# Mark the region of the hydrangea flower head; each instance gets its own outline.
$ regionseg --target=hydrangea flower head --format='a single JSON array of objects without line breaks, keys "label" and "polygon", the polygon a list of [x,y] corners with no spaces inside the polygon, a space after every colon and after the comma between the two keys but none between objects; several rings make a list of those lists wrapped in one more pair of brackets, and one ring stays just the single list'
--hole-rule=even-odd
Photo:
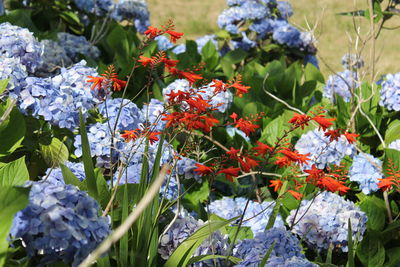
[{"label": "hydrangea flower head", "polygon": [[341,62],[341,63],[345,69],[350,70],[356,70],[362,68],[364,65],[364,61],[359,55],[347,53],[342,57]]},{"label": "hydrangea flower head", "polygon": [[9,58],[0,56],[0,80],[9,79],[6,89],[7,89],[8,94],[16,98],[19,94],[21,90],[26,84],[26,79],[28,75],[26,71],[26,66],[22,65],[19,58],[12,58],[14,57]]},{"label": "hydrangea flower head", "polygon": [[154,39],[157,41],[158,49],[160,50],[164,50],[164,51],[169,49],[173,47],[174,46],[172,42],[165,36],[163,35],[159,35],[161,36],[158,36]]},{"label": "hydrangea flower head", "polygon": [[20,59],[20,63],[26,66],[27,71],[33,74],[37,66],[40,63],[41,59],[42,48],[40,44],[29,30],[18,26],[13,25],[8,22],[0,23],[0,57],[6,57],[10,58],[12,57]]},{"label": "hydrangea flower head", "polygon": [[276,42],[283,45],[287,45],[289,47],[300,47],[302,44],[301,38],[301,33],[298,29],[291,25],[286,21],[277,21],[275,24],[274,31],[272,37]]},{"label": "hydrangea flower head", "polygon": [[330,141],[329,137],[325,136],[324,131],[316,129],[303,134],[300,138],[295,145],[295,149],[301,154],[309,154],[308,158],[310,158],[307,164],[303,166],[305,170],[306,169],[310,169],[314,163],[318,169],[322,169],[329,166],[331,164],[340,165],[341,160],[346,156],[354,156],[356,152],[354,145],[349,143],[345,137],[341,136],[338,140]]},{"label": "hydrangea flower head", "polygon": [[394,110],[395,111],[400,111],[400,73],[395,73],[397,74],[387,74],[381,85],[382,87],[380,92],[381,94],[380,102],[379,104],[384,107],[385,107],[390,111]]},{"label": "hydrangea flower head", "polygon": [[400,151],[400,139],[398,139],[394,141],[389,144],[388,147],[389,149],[393,149],[398,150]]},{"label": "hydrangea flower head", "polygon": [[98,48],[94,46],[83,36],[79,36],[71,34],[64,32],[59,32],[57,35],[59,45],[65,49],[67,55],[75,62],[79,60],[79,57],[83,55],[95,59],[99,58],[100,52]]},{"label": "hydrangea flower head", "polygon": [[41,55],[42,60],[41,64],[37,68],[36,74],[42,76],[49,76],[57,70],[58,70],[62,67],[70,67],[73,63],[71,59],[67,54],[63,46],[62,46],[57,42],[50,40],[43,40],[40,42],[44,50],[42,56]]},{"label": "hydrangea flower head", "polygon": [[163,102],[156,99],[152,98],[148,104],[144,104],[142,109],[141,112],[142,113],[144,118],[143,123],[144,124],[149,126],[151,130],[152,131],[162,131],[164,130],[167,122],[162,120],[163,116],[162,115],[165,111],[164,104]]},{"label": "hydrangea flower head", "polygon": [[366,229],[367,215],[355,206],[353,202],[346,200],[338,195],[330,192],[322,192],[313,200],[303,200],[298,211],[292,210],[290,214],[287,218],[287,223],[293,226],[292,232],[298,235],[314,248],[319,251],[324,251],[328,249],[331,243],[335,247],[347,252],[348,248],[347,244],[348,232],[348,220],[351,219],[352,237],[354,242],[360,235],[360,242]]},{"label": "hydrangea flower head", "polygon": [[[65,184],[61,168],[57,167],[52,169],[51,168],[47,170],[45,176],[42,177],[42,180],[44,180],[47,182],[54,184],[61,184],[61,185]],[[86,178],[84,170],[84,166],[82,162],[75,163],[73,162],[68,161],[63,164],[81,181],[82,181]]]},{"label": "hydrangea flower head", "polygon": [[14,219],[12,228],[10,233],[13,238],[21,238],[26,246],[27,253],[30,257],[41,254],[41,264],[48,264],[57,261],[62,261],[76,266],[90,254],[110,233],[110,226],[107,218],[99,216],[99,207],[98,203],[84,192],[79,190],[75,186],[62,184],[54,184],[46,182],[32,182],[29,197],[29,202],[28,206],[17,214]]},{"label": "hydrangea flower head", "polygon": [[349,102],[352,96],[351,92],[351,88],[356,88],[360,85],[357,81],[355,72],[348,70],[346,70],[330,76],[324,87],[324,91],[323,96],[332,100],[334,99],[334,94],[338,94],[342,97],[344,101]]},{"label": "hydrangea flower head", "polygon": [[382,167],[382,161],[375,158],[371,155],[363,153],[358,154],[360,155],[355,156],[349,172],[350,180],[359,183],[359,187],[364,194],[369,194],[378,190],[379,189],[378,185],[379,179],[383,178]]},{"label": "hydrangea flower head", "polygon": [[113,5],[113,4],[112,0],[74,0],[75,3],[78,8],[88,13],[94,13],[98,16],[103,16],[107,14],[111,9]]},{"label": "hydrangea flower head", "polygon": [[111,15],[111,17],[117,21],[132,20],[135,24],[136,29],[141,33],[147,30],[147,27],[151,25],[149,19],[150,15],[148,9],[147,3],[143,0],[119,0],[114,9]]}]

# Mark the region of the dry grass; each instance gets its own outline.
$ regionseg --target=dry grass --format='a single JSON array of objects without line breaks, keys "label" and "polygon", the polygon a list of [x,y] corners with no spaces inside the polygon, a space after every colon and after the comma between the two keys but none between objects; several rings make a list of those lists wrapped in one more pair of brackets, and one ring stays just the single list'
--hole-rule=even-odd
[{"label": "dry grass", "polygon": [[[350,51],[354,52],[356,39],[354,27],[354,21],[361,32],[364,36],[368,31],[368,20],[356,18],[353,22],[353,18],[337,15],[340,12],[366,8],[366,1],[360,0],[291,0],[293,7],[295,15],[291,18],[291,22],[303,30],[315,27],[315,34],[318,40],[317,46],[319,50],[320,63],[322,71],[326,74],[331,74],[330,68],[336,71],[341,71],[340,60],[343,54]],[[148,0],[151,13],[152,23],[156,25],[162,24],[167,18],[173,18],[178,30],[185,32],[187,38],[195,38],[202,35],[211,33],[218,29],[216,22],[218,15],[226,6],[225,0]],[[400,62],[400,53],[397,52],[396,46],[400,40],[399,30],[384,30],[376,44],[378,60],[377,65],[377,72],[381,74],[400,71],[397,62]],[[367,64],[370,60],[369,55],[369,46],[367,45],[363,50],[363,57]],[[325,66],[321,61],[326,62],[330,67]],[[362,48],[361,41],[358,44],[358,48]],[[396,21],[397,17],[392,19]]]}]

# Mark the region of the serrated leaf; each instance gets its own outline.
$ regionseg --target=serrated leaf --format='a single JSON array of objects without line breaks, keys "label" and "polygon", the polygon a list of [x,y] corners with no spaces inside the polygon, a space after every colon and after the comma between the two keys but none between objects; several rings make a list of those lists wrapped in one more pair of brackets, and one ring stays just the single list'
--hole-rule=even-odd
[{"label": "serrated leaf", "polygon": [[7,164],[0,169],[0,186],[22,185],[27,181],[29,180],[29,175],[28,170],[25,163],[25,157],[22,157],[18,159]]},{"label": "serrated leaf", "polygon": [[48,166],[52,166],[56,167],[61,165],[59,164],[63,164],[68,160],[69,154],[68,148],[65,145],[65,144],[58,139],[54,137],[51,140],[50,144],[40,144],[40,152],[43,158],[48,165]]}]

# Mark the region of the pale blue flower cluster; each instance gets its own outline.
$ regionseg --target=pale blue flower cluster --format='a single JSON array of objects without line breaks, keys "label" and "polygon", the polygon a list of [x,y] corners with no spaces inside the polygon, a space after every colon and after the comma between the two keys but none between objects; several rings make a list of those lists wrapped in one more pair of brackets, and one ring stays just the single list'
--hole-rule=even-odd
[{"label": "pale blue flower cluster", "polygon": [[397,74],[387,74],[383,81],[381,85],[382,87],[380,92],[381,94],[380,102],[380,106],[386,107],[389,111],[400,111],[400,73],[395,73]]},{"label": "pale blue flower cluster", "polygon": [[14,219],[12,228],[10,232],[12,238],[21,238],[30,257],[40,254],[42,255],[40,263],[46,265],[56,261],[62,261],[75,267],[92,252],[110,233],[110,226],[107,218],[99,216],[99,207],[98,203],[84,192],[71,185],[55,184],[44,182],[32,182],[29,197],[29,202],[28,206],[17,214]]},{"label": "pale blue flower cluster", "polygon": [[336,248],[340,249],[346,253],[348,250],[348,221],[351,220],[352,238],[353,242],[361,241],[366,228],[367,217],[365,213],[355,206],[353,202],[346,200],[338,195],[330,192],[325,191],[316,196],[314,200],[303,200],[298,211],[293,209],[287,219],[287,224],[293,225],[292,232],[298,235],[312,247],[319,251],[327,251],[331,243]]},{"label": "pale blue flower cluster", "polygon": [[[61,168],[57,167],[58,168],[49,168],[46,172],[46,174],[42,177],[42,181],[43,180],[50,183],[58,185],[61,184],[61,185],[65,184]],[[73,162],[68,161],[63,164],[81,181],[82,181],[86,178],[84,170],[84,166],[82,162],[75,163]]]},{"label": "pale blue flower cluster", "polygon": [[[137,107],[135,103],[127,99],[117,98],[113,98],[103,102],[98,106],[99,112],[103,117],[108,119],[111,129],[114,129],[115,124],[117,121],[116,130],[120,131],[127,130],[133,130],[139,128],[144,120],[144,117],[141,110]],[[118,121],[116,120],[118,116]]]},{"label": "pale blue flower cluster", "polygon": [[342,57],[341,62],[342,65],[345,69],[349,70],[353,70],[354,71],[363,67],[364,67],[364,61],[361,57],[360,55],[359,55],[347,53]]},{"label": "pale blue flower cluster", "polygon": [[100,55],[100,52],[98,48],[90,43],[84,36],[79,36],[71,34],[64,32],[59,32],[57,35],[59,45],[64,48],[66,53],[71,60],[75,62],[79,60],[81,56],[87,56],[94,59],[98,59]]},{"label": "pale blue flower cluster", "polygon": [[375,192],[379,189],[378,185],[379,181],[378,179],[383,179],[382,166],[382,161],[376,158],[371,155],[363,153],[361,153],[353,158],[353,162],[350,168],[349,173],[349,177],[350,181],[353,181],[359,183],[359,187],[364,194],[369,194]]},{"label": "pale blue flower cluster", "polygon": [[[188,214],[185,217],[179,216],[170,229],[161,237],[159,246],[158,251],[160,255],[163,259],[168,259],[172,254],[177,247],[189,237],[205,223],[201,220],[197,220]],[[193,256],[208,255],[223,255],[227,252],[228,246],[228,242],[227,237],[224,236],[218,231],[211,233],[211,237],[207,238],[196,250]],[[214,260],[205,260],[207,261],[197,262],[193,266],[197,267],[210,266],[214,266]],[[217,259],[217,265],[222,264],[224,259]]]},{"label": "pale blue flower cluster", "polygon": [[147,4],[144,0],[119,0],[114,9],[111,15],[111,17],[117,21],[129,20],[133,21],[138,32],[143,33],[147,28],[150,24],[149,18],[150,16]]},{"label": "pale blue flower cluster", "polygon": [[388,147],[389,149],[393,149],[398,150],[400,151],[400,139],[398,139],[394,141],[389,144]]},{"label": "pale blue flower cluster", "polygon": [[143,124],[149,127],[151,131],[156,131],[156,132],[164,130],[167,122],[161,119],[164,117],[160,114],[166,113],[165,109],[164,104],[163,102],[157,99],[152,98],[148,104],[144,104],[142,109],[141,110],[142,113],[144,118],[144,123]]},{"label": "pale blue flower cluster", "polygon": [[6,94],[14,97],[17,97],[23,87],[27,85],[25,81],[28,74],[25,66],[20,63],[20,58],[14,58],[0,57],[0,80],[9,79],[7,86]]},{"label": "pale blue flower cluster", "polygon": [[28,29],[22,28],[18,26],[13,25],[8,22],[0,23],[0,58],[4,57],[7,58],[19,58],[21,64],[25,66],[27,71],[30,73],[34,73],[36,68],[41,62],[42,47],[38,41]]},{"label": "pale blue flower cluster", "polygon": [[198,163],[198,162],[192,159],[185,157],[184,158],[183,156],[179,158],[176,163],[176,170],[178,174],[182,176],[186,179],[192,179],[198,180],[200,179],[200,175],[197,172],[193,171],[197,168],[196,163]]},{"label": "pale blue flower cluster", "polygon": [[41,55],[42,61],[38,67],[35,74],[39,76],[49,76],[49,74],[53,73],[62,67],[70,67],[73,63],[72,59],[68,56],[66,51],[63,46],[62,46],[57,42],[50,40],[41,40],[41,44],[44,50],[42,56]]},{"label": "pale blue flower cluster", "polygon": [[185,92],[189,92],[191,87],[190,88],[189,82],[185,79],[178,79],[173,82],[169,84],[166,88],[164,88],[162,92],[165,103],[169,101],[169,97],[168,94],[172,93],[170,92],[175,92],[175,93],[179,91]]},{"label": "pale blue flower cluster", "polygon": [[107,14],[111,9],[113,5],[113,1],[111,0],[74,0],[75,3],[78,8],[88,13],[93,13],[97,15],[98,16],[103,16]]},{"label": "pale blue flower cluster", "polygon": [[302,254],[299,240],[284,228],[278,228],[274,227],[264,232],[257,233],[253,239],[245,239],[239,242],[235,247],[233,251],[235,257],[243,259],[244,260],[235,266],[241,267],[250,266],[258,267],[261,261],[269,250],[273,243],[275,243],[268,260],[265,266],[276,266],[270,263],[277,262],[282,263],[295,257],[304,259],[304,255]]},{"label": "pale blue flower cluster", "polygon": [[174,46],[172,42],[165,36],[164,35],[160,35],[155,38],[156,43],[157,41],[158,48],[159,50],[163,50],[164,51],[169,49],[173,47]]},{"label": "pale blue flower cluster", "polygon": [[295,145],[295,149],[301,154],[309,154],[307,157],[311,159],[302,167],[305,169],[310,169],[314,163],[318,169],[322,169],[332,164],[336,165],[340,165],[340,163],[345,156],[349,156],[351,157],[355,155],[356,149],[353,144],[350,144],[344,136],[340,136],[338,140],[330,141],[330,138],[325,135],[324,131],[316,129],[303,134],[300,138]]},{"label": "pale blue flower cluster", "polygon": [[357,76],[356,72],[349,70],[345,70],[334,75],[330,75],[324,87],[324,91],[323,96],[330,99],[333,102],[336,94],[342,97],[345,102],[349,102],[352,97],[351,91],[359,87],[359,83],[357,80]]},{"label": "pale blue flower cluster", "polygon": [[[197,50],[199,54],[202,54],[202,50],[205,45],[206,45],[210,40],[218,51],[218,43],[215,35],[204,35],[204,36],[197,38],[195,41],[197,45]],[[173,49],[172,52],[176,54],[180,54],[186,52],[186,45],[184,44],[180,44]]]},{"label": "pale blue flower cluster", "polygon": [[[266,202],[258,203],[250,200],[244,216],[242,226],[250,227],[254,234],[256,234],[264,231],[267,225],[273,209],[275,204],[272,202]],[[208,206],[208,210],[212,213],[217,215],[222,218],[227,219],[231,219],[235,217],[240,216],[243,214],[247,199],[240,197],[234,199],[227,197],[223,197],[222,199],[213,201]],[[284,223],[280,215],[278,215],[274,224],[274,227],[284,227]],[[235,224],[239,222],[239,218],[235,223]]]}]

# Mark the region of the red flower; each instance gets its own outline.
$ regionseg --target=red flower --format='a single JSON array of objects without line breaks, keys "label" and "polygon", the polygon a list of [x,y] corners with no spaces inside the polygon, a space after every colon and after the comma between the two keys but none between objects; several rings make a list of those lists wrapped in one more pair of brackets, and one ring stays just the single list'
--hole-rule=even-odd
[{"label": "red flower", "polygon": [[145,56],[140,56],[138,62],[143,63],[141,64],[145,67],[147,67],[147,65],[152,65],[153,61],[153,58],[143,57]]},{"label": "red flower", "polygon": [[312,184],[316,185],[320,178],[324,175],[324,171],[315,167],[317,166],[314,164],[313,164],[311,169],[309,170],[305,170],[303,171],[309,174],[306,178],[306,182],[309,183],[311,182]]},{"label": "red flower", "polygon": [[307,115],[303,114],[297,114],[297,113],[289,120],[289,124],[290,123],[296,126],[301,126],[301,129],[305,130],[304,129],[305,125],[308,126],[308,123],[311,119],[311,117]]},{"label": "red flower", "polygon": [[183,35],[183,33],[176,32],[171,30],[167,30],[166,33],[170,35],[170,39],[172,43],[176,43],[176,40],[180,39]]},{"label": "red flower", "polygon": [[277,165],[281,168],[285,166],[287,166],[291,165],[292,162],[285,156],[286,157],[277,157],[275,163]]},{"label": "red flower", "polygon": [[161,134],[161,132],[150,132],[149,137],[148,135],[149,141],[152,145],[153,144],[157,141],[159,140],[158,136],[156,136]]},{"label": "red flower", "polygon": [[197,111],[201,112],[205,112],[207,108],[211,107],[211,105],[199,95],[199,96],[192,98],[191,98],[185,101],[189,104],[189,105],[191,109],[197,109]]},{"label": "red flower", "polygon": [[197,81],[203,79],[203,78],[200,74],[196,74],[192,72],[189,72],[181,71],[175,68],[169,68],[168,70],[172,75],[177,76],[182,79],[183,78],[189,81],[190,86],[191,85]]},{"label": "red flower", "polygon": [[236,81],[236,82],[230,85],[232,87],[236,89],[236,96],[242,97],[243,95],[243,94],[247,93],[249,88],[251,87],[249,86],[245,86],[240,83],[240,81]]},{"label": "red flower", "polygon": [[267,153],[272,152],[273,148],[259,141],[256,142],[258,146],[252,148],[252,150],[256,150],[257,151],[255,155],[257,156],[261,156],[260,155],[264,157]]},{"label": "red flower", "polygon": [[218,174],[223,173],[221,174],[225,174],[227,180],[231,181],[232,183],[233,181],[233,177],[237,177],[240,170],[240,168],[239,168],[229,167],[231,168],[221,169],[218,173]]},{"label": "red flower", "polygon": [[223,91],[226,91],[226,84],[223,82],[219,80],[213,80],[213,85],[212,83],[211,87],[215,87],[214,92],[214,94],[216,94]]},{"label": "red flower", "polygon": [[148,38],[153,39],[162,33],[163,32],[155,27],[151,26],[149,26],[147,30],[144,33]]},{"label": "red flower", "polygon": [[135,129],[137,130],[125,130],[123,134],[121,134],[121,137],[125,139],[126,142],[128,142],[136,139],[138,136],[139,129]]},{"label": "red flower", "polygon": [[280,190],[283,184],[284,183],[280,180],[271,180],[270,183],[269,187],[274,187],[274,192],[276,192]]},{"label": "red flower", "polygon": [[332,142],[333,141],[337,141],[340,137],[341,136],[340,129],[335,129],[337,130],[328,130],[325,132],[325,136],[330,137],[330,141]]},{"label": "red flower", "polygon": [[163,57],[162,59],[161,57],[161,62],[163,62],[167,68],[171,68],[176,66],[176,64],[180,61],[178,60],[174,60]]},{"label": "red flower", "polygon": [[236,121],[238,117],[238,116],[234,111],[229,117],[233,119],[236,124]]},{"label": "red flower", "polygon": [[242,131],[248,136],[252,133],[255,132],[256,129],[260,127],[259,125],[256,125],[251,122],[252,121],[245,120],[242,118],[240,118],[236,123],[236,128],[238,128]]},{"label": "red flower", "polygon": [[393,179],[392,177],[388,177],[388,178],[377,179],[381,182],[378,183],[378,186],[381,190],[386,191],[391,189],[391,188],[394,184]]},{"label": "red flower", "polygon": [[344,135],[345,137],[351,145],[352,143],[356,142],[356,137],[360,136],[358,135],[360,134],[351,133],[348,132],[344,133]]},{"label": "red flower", "polygon": [[114,91],[121,91],[121,89],[126,87],[126,83],[128,82],[120,80],[116,78],[112,78],[111,80],[113,81],[113,87]]},{"label": "red flower", "polygon": [[88,78],[92,78],[86,81],[87,82],[93,82],[93,84],[91,88],[92,90],[96,87],[97,87],[99,91],[100,90],[102,85],[102,82],[106,79],[103,77],[99,77],[87,76]]},{"label": "red flower", "polygon": [[331,121],[337,120],[334,118],[325,118],[325,116],[323,115],[320,115],[313,117],[312,120],[316,121],[319,125],[324,131],[332,125],[334,124]]},{"label": "red flower", "polygon": [[342,182],[328,176],[323,176],[317,183],[317,187],[325,189],[331,192],[338,192],[342,194],[345,194],[350,188],[344,185],[344,182]]},{"label": "red flower", "polygon": [[302,196],[302,194],[292,190],[288,190],[288,191],[292,196],[298,200],[300,200]]},{"label": "red flower", "polygon": [[214,171],[211,168],[201,164],[197,163],[195,164],[197,167],[197,168],[193,170],[196,172],[201,176],[204,176],[212,173]]},{"label": "red flower", "polygon": [[283,154],[287,157],[289,161],[296,162],[301,165],[307,163],[308,159],[309,161],[310,159],[306,157],[310,154],[300,154],[295,151],[292,151],[287,148],[284,149],[277,152]]},{"label": "red flower", "polygon": [[238,149],[234,149],[232,146],[229,151],[228,151],[225,153],[229,155],[230,159],[235,160],[238,158],[238,153],[241,151]]}]

